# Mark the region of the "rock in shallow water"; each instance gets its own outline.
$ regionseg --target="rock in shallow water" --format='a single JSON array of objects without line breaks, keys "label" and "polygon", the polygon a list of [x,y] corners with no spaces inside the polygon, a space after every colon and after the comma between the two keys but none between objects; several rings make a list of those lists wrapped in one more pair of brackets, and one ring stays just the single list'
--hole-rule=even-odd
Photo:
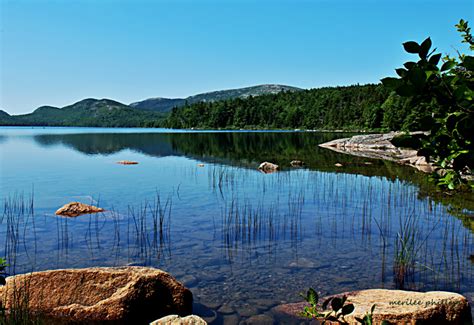
[{"label": "rock in shallow water", "polygon": [[312,261],[306,258],[300,258],[290,262],[288,265],[291,268],[315,268],[315,263]]},{"label": "rock in shallow water", "polygon": [[171,315],[167,316],[152,322],[150,325],[208,325],[206,324],[208,323],[198,316],[194,315],[190,315],[185,317],[180,317],[177,315]]},{"label": "rock in shallow water", "polygon": [[78,322],[85,323],[89,322],[118,321],[126,323],[145,323],[170,314],[188,315],[192,313],[192,293],[169,274],[158,269],[141,267],[121,267],[119,268],[102,268],[68,269],[38,272],[8,277],[6,287],[0,287],[0,301],[8,310],[13,305],[16,294],[27,298],[30,312],[38,314],[68,322]]},{"label": "rock in shallow water", "polygon": [[240,321],[240,319],[238,315],[234,314],[230,315],[223,315],[222,320],[223,320],[223,324],[228,325],[238,325]]},{"label": "rock in shallow water", "polygon": [[72,217],[75,217],[84,214],[96,213],[105,211],[104,210],[104,209],[89,205],[78,202],[70,202],[59,209],[54,213],[57,215]]},{"label": "rock in shallow water", "polygon": [[186,275],[182,277],[181,276],[180,281],[188,288],[194,287],[198,282],[198,279],[192,275]]},{"label": "rock in shallow water", "polygon": [[[346,293],[348,303],[354,303],[355,309],[353,313],[345,317],[346,321],[351,324],[358,324],[354,317],[358,317],[362,318],[370,309],[375,303],[375,310],[373,315],[373,319],[377,324],[385,320],[397,324],[411,323],[436,324],[463,324],[471,319],[469,304],[465,297],[456,293],[436,291],[423,293],[398,290],[376,289],[370,289]],[[277,315],[299,317],[300,313],[307,304],[304,302],[277,306],[273,309],[273,313]]]},{"label": "rock in shallow water", "polygon": [[238,308],[238,314],[242,317],[250,317],[258,314],[262,311],[255,306],[249,305],[245,304],[247,305],[241,306],[243,307]]},{"label": "rock in shallow water", "polygon": [[[432,165],[424,159],[424,157],[418,156],[418,151],[411,149],[407,149],[396,147],[391,141],[395,138],[405,134],[402,132],[392,132],[384,134],[377,134],[359,135],[348,138],[337,139],[332,141],[321,144],[318,146],[333,150],[337,152],[350,154],[356,156],[394,161],[396,162],[414,167],[423,172],[431,173],[434,169]],[[412,132],[411,135],[419,135],[424,132]],[[336,164],[337,168],[342,166]]]},{"label": "rock in shallow water", "polygon": [[259,165],[258,169],[264,173],[271,173],[275,172],[279,170],[279,166],[275,164],[268,162],[264,162]]},{"label": "rock in shallow water", "polygon": [[232,306],[225,304],[224,303],[217,311],[221,314],[227,315],[230,314],[234,314],[235,312],[234,308],[232,308]]},{"label": "rock in shallow water", "polygon": [[135,165],[139,163],[135,161],[121,160],[123,161],[118,161],[117,164],[128,165]]},{"label": "rock in shallow water", "polygon": [[301,167],[305,165],[305,163],[303,161],[299,160],[292,160],[290,163],[291,166],[294,167]]},{"label": "rock in shallow water", "polygon": [[240,323],[243,325],[272,325],[275,323],[273,318],[271,316],[263,314],[259,315],[257,315],[249,317],[248,319]]},{"label": "rock in shallow water", "polygon": [[208,323],[210,323],[214,322],[217,318],[217,316],[218,316],[216,311],[200,303],[195,303],[193,307],[193,312],[196,314]]}]

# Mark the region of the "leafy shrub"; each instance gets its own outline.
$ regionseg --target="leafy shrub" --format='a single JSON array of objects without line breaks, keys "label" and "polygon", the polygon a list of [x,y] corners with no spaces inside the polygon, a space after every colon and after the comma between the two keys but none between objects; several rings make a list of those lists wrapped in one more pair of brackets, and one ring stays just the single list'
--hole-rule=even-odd
[{"label": "leafy shrub", "polygon": [[[437,176],[439,186],[451,189],[463,187],[474,166],[474,56],[459,53],[457,58],[446,56],[442,59],[442,54],[433,49],[431,39],[427,38],[421,44],[412,41],[402,44],[406,52],[418,55],[418,62],[411,61],[404,63],[404,67],[396,69],[399,78],[385,78],[381,81],[386,87],[394,91],[400,96],[406,98],[412,106],[417,108],[410,119],[412,123],[411,128],[430,131],[429,137],[424,141],[419,154],[432,159],[439,169],[444,171]],[[470,52],[474,50],[474,41],[467,21],[461,20],[456,26],[463,37],[463,42],[468,44]]]}]

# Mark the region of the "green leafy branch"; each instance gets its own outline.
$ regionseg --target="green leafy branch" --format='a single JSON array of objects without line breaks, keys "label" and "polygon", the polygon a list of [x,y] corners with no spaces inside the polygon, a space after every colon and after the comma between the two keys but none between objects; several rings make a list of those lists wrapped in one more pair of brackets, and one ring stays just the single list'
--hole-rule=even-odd
[{"label": "green leafy branch", "polygon": [[462,33],[463,41],[461,42],[469,44],[470,50],[474,50],[474,39],[471,33],[471,29],[468,25],[468,22],[467,22],[462,19],[461,19],[459,23],[454,26],[457,27],[458,32]]},{"label": "green leafy branch", "polygon": [[322,324],[324,324],[328,321],[334,321],[342,323],[346,323],[343,317],[352,313],[355,308],[353,304],[346,304],[347,297],[343,296],[342,298],[338,297],[332,297],[323,302],[322,307],[323,311],[327,309],[330,304],[331,310],[327,312],[318,312],[318,306],[319,297],[316,291],[312,288],[310,288],[305,295],[301,294],[301,295],[311,306],[305,306],[303,311],[301,315],[308,318],[322,318],[323,320]]},{"label": "green leafy branch", "polygon": [[[434,176],[439,186],[451,190],[463,188],[472,174],[474,164],[474,56],[458,53],[458,59],[446,55],[443,59],[441,53],[436,53],[436,48],[431,50],[432,42],[429,37],[420,44],[411,40],[402,44],[406,52],[418,55],[418,62],[411,61],[404,63],[404,67],[395,70],[399,78],[390,77],[382,79],[384,86],[393,91],[398,95],[407,99],[417,110],[415,118],[416,124],[409,127],[429,131],[429,135],[422,143],[422,147],[418,154],[426,157],[427,161],[432,161],[438,169]],[[474,39],[467,21],[461,20],[456,26],[463,38],[463,43],[469,44],[470,50],[474,50]]]}]

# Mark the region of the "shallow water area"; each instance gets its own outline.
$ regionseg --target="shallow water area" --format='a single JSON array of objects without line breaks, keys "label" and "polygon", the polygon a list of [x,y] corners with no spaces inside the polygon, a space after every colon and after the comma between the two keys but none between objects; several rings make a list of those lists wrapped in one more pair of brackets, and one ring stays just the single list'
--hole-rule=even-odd
[{"label": "shallow water area", "polygon": [[[36,128],[2,128],[0,132],[0,195],[5,208],[0,220],[0,256],[6,256],[10,265],[8,272],[15,274],[37,270],[99,266],[141,265],[157,267],[171,273],[193,291],[196,312],[212,324],[234,324],[261,313],[279,322],[271,308],[282,303],[300,301],[299,294],[312,286],[323,295],[369,288],[400,288],[423,291],[440,290],[459,292],[472,301],[474,294],[474,220],[468,215],[474,198],[464,197],[450,201],[442,201],[430,193],[425,174],[390,162],[348,156],[320,148],[317,144],[348,135],[339,133],[277,132],[180,131],[160,129]],[[105,208],[104,213],[65,218],[53,214],[60,207],[73,200]],[[280,165],[280,171],[267,175],[256,169],[263,160]],[[295,159],[305,161],[304,167],[291,167],[290,162]],[[135,165],[116,164],[123,160],[139,162]],[[26,205],[24,211],[17,214],[20,201]]]}]

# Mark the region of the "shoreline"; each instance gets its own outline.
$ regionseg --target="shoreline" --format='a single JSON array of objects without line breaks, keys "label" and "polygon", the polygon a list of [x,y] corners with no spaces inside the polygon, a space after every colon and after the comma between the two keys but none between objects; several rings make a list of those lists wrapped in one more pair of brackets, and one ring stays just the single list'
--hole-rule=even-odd
[{"label": "shoreline", "polygon": [[[329,149],[339,153],[347,154],[360,157],[386,160],[413,167],[425,173],[433,173],[435,169],[432,163],[426,161],[425,157],[418,155],[418,151],[413,149],[397,147],[391,141],[396,137],[407,133],[399,131],[393,131],[388,133],[371,134],[363,135],[356,135],[349,138],[343,138],[330,141],[319,145],[320,147]],[[423,132],[411,132],[410,135],[416,135],[423,134]]]},{"label": "shoreline", "polygon": [[129,126],[118,127],[102,126],[76,126],[72,125],[68,126],[54,125],[0,125],[0,128],[23,128],[28,129],[63,128],[76,128],[91,129],[95,128],[106,129],[132,129],[155,130],[170,130],[174,132],[181,132],[198,131],[211,132],[215,131],[220,132],[286,132],[331,133],[358,133],[373,134],[381,131],[379,130],[349,130],[337,129],[333,130],[329,129],[304,129],[282,128],[220,128],[216,129],[208,128],[177,128],[155,127]]}]

